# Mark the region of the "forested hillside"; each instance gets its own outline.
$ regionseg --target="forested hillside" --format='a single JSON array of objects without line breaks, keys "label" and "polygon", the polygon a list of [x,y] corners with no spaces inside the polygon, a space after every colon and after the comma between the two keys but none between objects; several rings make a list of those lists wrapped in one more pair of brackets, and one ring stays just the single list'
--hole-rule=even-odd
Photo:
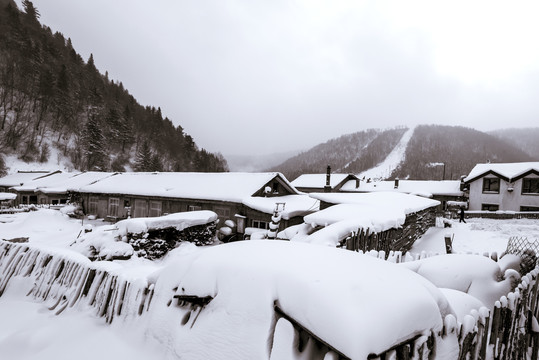
[{"label": "forested hillside", "polygon": [[39,12],[30,1],[23,1],[23,11],[18,10],[13,0],[0,0],[0,172],[4,155],[17,155],[21,160],[45,162],[50,155],[52,146],[58,148],[63,156],[71,162],[74,169],[123,171],[130,168],[139,171],[228,171],[226,160],[219,154],[213,154],[198,148],[193,138],[184,132],[181,126],[174,126],[171,120],[163,116],[160,108],[141,106],[120,82],[109,79],[108,74],[102,74],[96,69],[92,54],[86,62],[75,50],[69,38],[39,23]]},{"label": "forested hillside", "polygon": [[316,146],[289,159],[283,163],[268,170],[282,172],[287,178],[292,180],[301,174],[316,173],[324,173],[328,163],[334,172],[358,173],[374,166],[381,161],[391,152],[407,129],[403,127],[394,129],[384,130],[371,129],[342,136],[338,138],[329,140],[325,143]]},{"label": "forested hillside", "polygon": [[514,146],[491,135],[469,128],[434,125],[423,125],[416,128],[413,135],[408,144],[405,154],[405,159],[391,177],[407,178],[419,180],[426,179],[438,180],[444,177],[444,167],[440,164],[445,164],[445,179],[457,180],[462,175],[467,175],[476,164],[489,161],[494,163],[505,162],[520,162],[533,160],[530,156]]},{"label": "forested hillside", "polygon": [[[469,128],[434,125],[422,125],[416,127],[407,145],[402,162],[390,176],[391,179],[396,177],[423,180],[459,179],[461,175],[466,175],[477,163],[494,162],[515,162],[537,160],[516,147],[494,136]],[[402,127],[383,131],[372,129],[339,137],[328,141],[289,159],[283,163],[270,169],[274,171],[281,171],[291,180],[304,173],[323,173],[327,165],[331,166],[333,172],[359,174],[380,164],[399,143],[407,128]]]},{"label": "forested hillside", "polygon": [[505,129],[493,131],[488,133],[499,138],[517,147],[531,156],[535,160],[539,160],[539,128],[523,128],[519,129],[515,128],[511,128],[509,129]]}]

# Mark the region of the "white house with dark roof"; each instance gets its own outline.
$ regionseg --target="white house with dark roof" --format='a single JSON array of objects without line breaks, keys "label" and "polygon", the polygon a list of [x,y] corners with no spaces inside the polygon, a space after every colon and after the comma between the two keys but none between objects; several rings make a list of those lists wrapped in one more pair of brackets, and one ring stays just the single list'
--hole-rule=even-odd
[{"label": "white house with dark roof", "polygon": [[499,211],[534,212],[539,211],[539,162],[523,162],[521,163],[495,163],[480,164],[476,165],[467,177],[463,179],[469,193],[469,209],[473,211]]}]

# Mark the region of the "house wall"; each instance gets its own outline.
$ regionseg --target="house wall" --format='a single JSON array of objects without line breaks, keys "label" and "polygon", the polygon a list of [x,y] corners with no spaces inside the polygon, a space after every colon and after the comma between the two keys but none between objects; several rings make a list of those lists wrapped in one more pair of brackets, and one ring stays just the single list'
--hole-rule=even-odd
[{"label": "house wall", "polygon": [[[520,206],[528,206],[539,207],[539,195],[535,194],[522,194],[523,179],[519,179],[511,183],[500,178],[500,189],[499,193],[483,193],[483,178],[494,178],[493,174],[488,176],[482,177],[470,183],[469,196],[469,210],[478,211],[482,209],[482,204],[493,204],[499,206],[499,210],[508,211],[520,211]],[[534,174],[530,174],[524,178],[537,178],[538,176]],[[509,191],[509,187],[514,190]]]}]

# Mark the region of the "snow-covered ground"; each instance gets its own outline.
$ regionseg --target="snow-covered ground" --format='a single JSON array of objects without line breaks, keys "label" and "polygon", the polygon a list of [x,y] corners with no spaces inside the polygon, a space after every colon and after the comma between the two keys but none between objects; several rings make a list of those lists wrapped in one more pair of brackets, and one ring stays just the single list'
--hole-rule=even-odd
[{"label": "snow-covered ground", "polygon": [[[134,359],[179,359],[182,347],[156,330],[163,326],[179,336],[188,336],[177,327],[180,319],[171,317],[176,313],[162,305],[148,324],[148,329],[134,329],[119,321],[106,326],[103,319],[97,319],[87,312],[67,311],[56,316],[42,303],[35,303],[15,286],[11,288],[0,298],[0,358],[13,359]],[[321,280],[331,284],[335,278],[330,272],[321,271],[333,262],[321,256],[327,251],[328,256],[335,257],[345,251],[304,244],[295,244],[305,249],[317,247],[310,254],[317,254],[317,261],[305,262],[309,277],[301,274],[303,260],[297,256],[306,252],[296,251],[287,260],[270,248],[259,247],[263,252],[252,260],[252,274],[247,273],[235,280],[231,274],[241,274],[239,267],[233,267],[224,260],[236,252],[226,244],[229,254],[223,260],[222,251],[215,251],[220,245],[208,248],[181,247],[159,261],[151,261],[140,258],[115,262],[115,269],[134,278],[150,279],[162,269],[166,269],[165,284],[177,286],[181,278],[183,288],[201,292],[210,292],[219,287],[222,295],[252,281],[250,288],[256,301],[265,301],[278,294],[283,306],[298,315],[313,319],[313,324],[324,319],[320,314],[319,307],[294,308],[303,296],[297,298],[292,294],[304,291],[316,293]],[[450,228],[432,228],[412,247],[412,252],[430,252],[445,253],[444,236],[449,235],[454,238],[453,251],[463,253],[504,252],[509,236],[524,236],[530,239],[539,238],[539,222],[532,220],[508,220],[468,219],[466,224],[453,221]],[[56,210],[41,210],[35,212],[0,215],[0,240],[27,236],[31,244],[42,248],[69,253],[69,248],[90,222],[70,219]],[[441,292],[451,303],[464,306],[454,307],[457,317],[478,302],[468,297],[461,299],[464,294],[445,289]],[[239,331],[244,328],[238,315],[239,308],[223,312],[222,303],[216,302],[211,315],[230,320]],[[208,317],[201,316],[197,323],[212,336],[219,335],[211,331],[212,323]],[[266,309],[260,314],[256,308],[252,308],[253,322],[263,324]],[[270,276],[271,270],[265,269],[271,256],[279,258],[275,263],[277,272]],[[257,289],[255,285],[269,279],[274,284],[281,284],[274,288]],[[427,271],[429,264],[407,265],[414,271],[419,273]],[[202,285],[188,280],[189,272],[208,281]],[[330,298],[326,299],[333,318],[339,315]],[[293,266],[298,277],[287,276],[287,282],[280,281]],[[192,337],[185,337],[193,352],[197,346]],[[155,304],[166,303],[166,296],[156,297]],[[236,249],[244,256],[249,253],[243,247],[236,245]],[[206,268],[211,264],[215,264],[207,274],[202,274],[201,268]],[[94,228],[105,223],[98,220],[90,221]],[[251,278],[256,274],[268,274],[262,279]],[[331,289],[339,291],[339,284],[334,284]],[[191,259],[189,263],[182,264],[180,260]],[[228,299],[234,299],[234,293],[228,293]],[[256,331],[248,336],[256,340]],[[303,283],[294,283],[302,279],[309,282]],[[203,259],[198,253],[208,253]],[[414,277],[407,274],[406,278],[411,281]],[[242,299],[241,303],[248,304],[248,299]],[[283,261],[283,267],[279,266],[279,261]],[[232,338],[238,340],[239,334]],[[218,344],[214,348],[226,345]]]}]

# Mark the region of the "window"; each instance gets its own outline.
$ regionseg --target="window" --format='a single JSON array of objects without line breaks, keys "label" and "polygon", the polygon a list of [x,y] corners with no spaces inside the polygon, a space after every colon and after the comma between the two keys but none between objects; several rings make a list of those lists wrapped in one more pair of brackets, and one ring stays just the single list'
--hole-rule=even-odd
[{"label": "window", "polygon": [[119,202],[119,198],[109,198],[108,211],[108,216],[117,217],[118,217]]},{"label": "window", "polygon": [[495,211],[499,210],[499,205],[495,204],[482,204],[482,206],[481,210],[484,211]]},{"label": "window", "polygon": [[135,206],[134,213],[134,217],[147,217],[148,213],[148,204],[146,200],[138,199],[137,198],[134,202],[134,208]]},{"label": "window", "polygon": [[197,211],[202,210],[201,206],[191,205],[188,206],[188,211]]},{"label": "window", "polygon": [[97,215],[98,203],[98,198],[96,197],[90,197],[88,203],[88,211],[87,209],[88,214],[90,214]]},{"label": "window", "polygon": [[483,181],[483,193],[499,193],[499,179],[497,178],[484,178]]},{"label": "window", "polygon": [[539,207],[535,206],[521,206],[520,209],[521,212],[539,212]]},{"label": "window", "polygon": [[269,223],[264,221],[256,220],[252,220],[252,227],[262,229],[269,229]]},{"label": "window", "polygon": [[230,217],[230,211],[228,208],[216,207],[214,210],[220,218],[229,219]]},{"label": "window", "polygon": [[160,201],[150,201],[150,209],[149,216],[152,217],[156,217],[161,216],[162,210],[162,202]]},{"label": "window", "polygon": [[[57,199],[53,199],[51,203],[53,205],[57,205],[59,204],[59,200]],[[46,199],[45,198],[41,198],[41,202],[43,205],[46,201]]]},{"label": "window", "polygon": [[22,204],[28,204],[28,197],[26,196],[22,196]]},{"label": "window", "polygon": [[539,194],[539,178],[524,178],[523,180],[522,193],[523,194]]}]

